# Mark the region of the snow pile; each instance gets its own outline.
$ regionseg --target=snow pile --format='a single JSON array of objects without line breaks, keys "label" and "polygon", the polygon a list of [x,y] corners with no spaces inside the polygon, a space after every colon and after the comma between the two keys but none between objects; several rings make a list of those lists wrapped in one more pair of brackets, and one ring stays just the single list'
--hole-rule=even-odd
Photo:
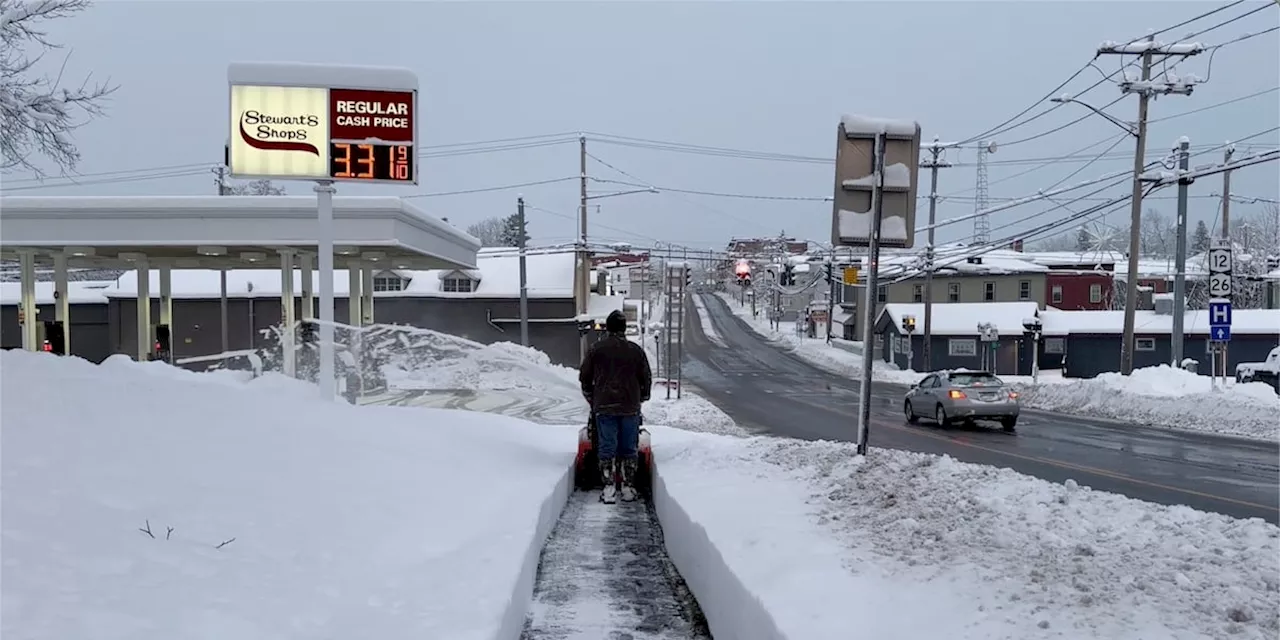
[{"label": "snow pile", "polygon": [[269,378],[238,384],[226,375],[190,374],[154,363],[136,364],[114,359],[99,367],[73,358],[6,350],[0,354],[0,420],[3,424],[4,514],[3,522],[4,572],[0,636],[35,640],[77,638],[274,638],[297,637],[468,638],[517,637],[523,623],[541,545],[567,495],[575,431],[478,413],[354,406],[303,399],[313,387]]},{"label": "snow pile", "polygon": [[[374,396],[369,404],[409,404],[420,407],[443,407],[489,411],[545,424],[585,424],[589,410],[582,396],[576,370],[552,364],[547,355],[535,349],[508,342],[485,345],[432,330],[386,325],[375,325],[364,330],[363,342],[369,359],[380,364],[382,374],[391,390],[388,395],[398,399],[397,390],[465,392],[463,399],[453,394],[426,394],[409,396],[401,403]],[[646,423],[664,425],[694,431],[734,435],[746,435],[729,416],[707,400],[685,389],[680,400],[666,400],[666,387],[656,386],[651,391],[652,400],[642,406]],[[645,346],[652,366],[654,359],[651,348]]]},{"label": "snow pile", "polygon": [[389,385],[397,388],[495,390],[517,389],[538,392],[560,392],[577,388],[576,370],[553,364],[545,353],[510,342],[501,342],[488,345],[432,330],[390,325],[374,325],[363,330],[362,343],[372,353]]},{"label": "snow pile", "polygon": [[683,390],[681,398],[677,399],[673,389],[670,400],[666,398],[667,391],[665,387],[655,385],[651,392],[651,398],[642,408],[645,423],[668,426],[690,431],[740,437],[749,435],[747,431],[738,426],[730,416],[711,402],[692,393],[687,389]]},{"label": "snow pile", "polygon": [[1135,369],[1130,376],[1114,373],[1105,373],[1091,379],[1061,379],[1034,385],[1019,378],[1010,380],[1021,395],[1020,401],[1025,407],[1083,415],[1101,416],[1140,424],[1210,432],[1268,440],[1280,440],[1280,399],[1267,383],[1230,384],[1225,390],[1213,390],[1210,378],[1168,366]]},{"label": "snow pile", "polygon": [[[658,458],[663,490],[689,520],[678,524],[687,537],[669,540],[673,558],[699,599],[716,635],[758,637],[749,627],[737,627],[730,607],[737,605],[741,624],[777,631],[769,637],[803,638],[842,637],[850,627],[881,640],[929,638],[1213,638],[1272,639],[1280,632],[1280,528],[1259,520],[1240,520],[1181,507],[1166,507],[1083,488],[1072,481],[1058,485],[999,468],[961,463],[946,457],[877,449],[868,459],[855,456],[852,445],[763,438],[732,439],[690,434],[681,440],[670,438]],[[718,575],[726,603],[707,593],[721,588],[699,574]],[[928,602],[929,616],[917,615],[921,602]],[[698,546],[703,556],[677,549]],[[742,496],[750,496],[751,509],[742,509]]]}]

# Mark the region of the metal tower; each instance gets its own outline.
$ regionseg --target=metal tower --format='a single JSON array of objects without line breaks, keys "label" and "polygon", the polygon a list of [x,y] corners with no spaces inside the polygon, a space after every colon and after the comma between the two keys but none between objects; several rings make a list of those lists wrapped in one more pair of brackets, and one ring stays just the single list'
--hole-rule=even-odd
[{"label": "metal tower", "polygon": [[[995,143],[983,141],[979,145],[977,161],[975,199],[975,213],[983,210],[989,207],[988,196],[988,184],[987,157],[988,153],[994,152]],[[984,244],[990,241],[990,229],[989,216],[984,214],[974,218],[974,244]]]}]

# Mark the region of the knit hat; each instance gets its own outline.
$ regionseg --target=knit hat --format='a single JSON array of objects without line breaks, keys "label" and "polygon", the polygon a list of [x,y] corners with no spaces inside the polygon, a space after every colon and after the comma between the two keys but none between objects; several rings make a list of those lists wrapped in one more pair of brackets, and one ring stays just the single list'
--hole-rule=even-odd
[{"label": "knit hat", "polygon": [[619,310],[614,310],[607,317],[605,325],[607,331],[611,333],[624,333],[626,329],[627,321],[625,314]]}]

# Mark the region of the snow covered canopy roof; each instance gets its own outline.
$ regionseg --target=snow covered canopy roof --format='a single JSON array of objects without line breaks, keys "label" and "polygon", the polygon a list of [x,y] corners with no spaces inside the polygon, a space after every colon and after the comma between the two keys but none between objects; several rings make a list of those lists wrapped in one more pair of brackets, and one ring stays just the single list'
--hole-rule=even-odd
[{"label": "snow covered canopy roof", "polygon": [[[405,289],[398,291],[373,292],[375,297],[506,298],[519,297],[518,255],[513,252],[481,252],[476,258],[477,268],[473,270],[452,269],[397,272],[409,280]],[[559,298],[572,299],[575,256],[572,252],[532,254],[527,256],[527,291],[530,298]],[[279,297],[281,290],[281,273],[278,269],[230,270],[227,277],[229,297]],[[220,295],[220,282],[218,270],[172,270],[171,279],[172,296],[176,299],[217,299]],[[129,271],[105,289],[95,290],[100,299],[119,297],[137,297],[136,271]],[[463,274],[478,281],[472,291],[455,292],[443,291],[443,279]],[[334,295],[341,298],[348,295],[349,280],[346,270],[334,270]],[[15,304],[19,295],[18,283],[3,283],[4,304]],[[150,293],[154,299],[159,297],[159,272],[153,269],[150,274]],[[301,291],[301,272],[294,272],[294,289],[296,294]],[[52,283],[47,283],[51,301]]]},{"label": "snow covered canopy roof", "polygon": [[[13,259],[20,248],[35,249],[39,263],[51,263],[55,252],[69,256],[69,267],[131,268],[131,254],[144,254],[150,260],[167,260],[176,268],[237,268],[279,264],[278,249],[315,252],[317,232],[316,197],[307,196],[175,196],[105,197],[57,196],[53,197],[0,197],[4,220],[0,230],[0,246],[5,258]],[[474,268],[479,241],[397,197],[334,197],[334,245],[339,257],[375,256],[392,268]]]}]

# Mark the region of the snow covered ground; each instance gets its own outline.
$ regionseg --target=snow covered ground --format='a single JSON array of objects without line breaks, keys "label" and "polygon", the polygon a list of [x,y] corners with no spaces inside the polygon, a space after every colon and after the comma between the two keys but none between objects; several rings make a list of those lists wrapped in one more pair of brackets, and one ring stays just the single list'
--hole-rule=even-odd
[{"label": "snow covered ground", "polygon": [[857,628],[859,636],[883,640],[933,638],[1015,639],[1070,638],[1144,639],[1275,638],[1280,631],[1280,528],[1258,520],[1244,521],[1179,507],[1165,507],[1082,488],[1072,482],[1058,485],[992,467],[960,463],[945,457],[877,450],[868,459],[856,456],[851,445],[766,438],[728,439],[685,433],[669,439],[660,453],[659,509],[672,558],[697,596],[717,638],[838,638]]},{"label": "snow covered ground", "polygon": [[[196,374],[116,357],[98,367],[76,359],[11,351],[0,354],[4,512],[0,635],[33,639],[364,637],[517,638],[530,608],[539,551],[566,500],[577,425],[562,427],[473,412],[321,403],[312,387],[271,374],[253,380],[231,373]],[[847,444],[717,435],[663,427],[647,408],[655,449],[655,502],[671,559],[687,581],[718,638],[846,638],[849,628],[882,640],[941,638],[1271,639],[1280,633],[1280,527],[1156,505],[935,456],[878,450],[863,460]]]},{"label": "snow covered ground", "polygon": [[[1091,379],[1065,379],[1056,371],[1045,372],[1035,384],[1030,376],[999,376],[1020,391],[1022,407],[1112,419],[1124,422],[1177,429],[1201,431],[1273,441],[1280,440],[1280,399],[1268,385],[1261,383],[1236,384],[1230,379],[1226,389],[1212,390],[1210,378],[1165,366],[1137,369],[1129,377],[1110,372]],[[735,313],[760,335],[790,348],[798,355],[823,368],[842,375],[857,376],[862,370],[861,343],[826,344],[821,340],[799,338],[794,332],[793,323],[782,323],[782,331],[771,330],[766,319],[750,318],[750,307],[740,308],[736,300],[727,300]],[[873,375],[877,381],[913,385],[925,374],[901,370],[877,359]]]},{"label": "snow covered ground", "polygon": [[0,354],[0,421],[3,425],[3,574],[0,636],[33,640],[156,638],[515,638],[524,620],[539,549],[567,494],[576,429],[532,427],[525,421],[476,413],[321,403],[312,387],[270,375],[247,383],[229,375],[187,373],[158,363],[138,364],[117,356],[98,366],[77,359],[8,350]]}]

